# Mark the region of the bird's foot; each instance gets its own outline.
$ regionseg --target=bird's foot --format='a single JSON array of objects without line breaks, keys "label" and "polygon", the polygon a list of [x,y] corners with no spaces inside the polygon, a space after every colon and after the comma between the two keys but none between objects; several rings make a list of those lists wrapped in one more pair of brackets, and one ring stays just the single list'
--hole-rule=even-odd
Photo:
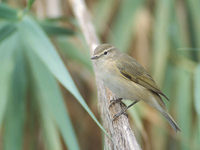
[{"label": "bird's foot", "polygon": [[[127,113],[126,112],[131,106],[135,105],[138,101],[134,101],[133,103],[128,106],[125,106],[125,109],[118,113],[114,115],[112,122],[113,121],[114,121],[120,116],[123,114],[127,116],[128,117]],[[124,103],[124,105],[125,105],[125,104]]]},{"label": "bird's foot", "polygon": [[122,99],[123,98],[116,98],[118,99],[114,99],[110,100],[110,102],[109,109],[113,104],[120,103],[121,103]]},{"label": "bird's foot", "polygon": [[127,115],[126,110],[127,109],[123,110],[120,112],[114,115],[112,121],[115,121],[117,118],[123,114],[127,116],[125,117],[128,117],[128,113]]}]

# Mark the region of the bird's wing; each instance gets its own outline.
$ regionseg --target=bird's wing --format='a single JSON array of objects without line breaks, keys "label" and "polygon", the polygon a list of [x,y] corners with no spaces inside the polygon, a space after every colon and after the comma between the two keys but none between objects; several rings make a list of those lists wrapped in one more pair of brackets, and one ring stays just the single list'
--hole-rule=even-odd
[{"label": "bird's wing", "polygon": [[126,58],[129,59],[125,61],[122,59],[121,58],[120,63],[117,63],[117,67],[123,76],[124,77],[144,87],[157,94],[159,94],[163,96],[168,100],[169,100],[167,96],[162,93],[162,92],[157,86],[154,80],[153,79],[142,66],[135,61],[132,60],[133,58],[129,56]]}]

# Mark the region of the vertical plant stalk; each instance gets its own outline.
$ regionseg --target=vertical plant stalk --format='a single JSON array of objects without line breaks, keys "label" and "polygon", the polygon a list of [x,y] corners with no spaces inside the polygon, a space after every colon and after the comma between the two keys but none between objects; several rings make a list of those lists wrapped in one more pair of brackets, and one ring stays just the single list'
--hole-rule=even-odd
[{"label": "vertical plant stalk", "polygon": [[[110,136],[111,138],[110,140],[106,135],[105,138],[105,144],[104,149],[113,150],[140,150],[140,147],[137,142],[133,132],[130,127],[130,125],[127,116],[123,115],[120,116],[116,121],[112,121],[113,116],[117,113],[121,111],[123,106],[122,107],[119,103],[114,105],[109,108],[110,100],[114,99],[114,95],[108,90],[98,78],[96,78],[96,83],[98,91],[98,98],[99,108],[104,127]],[[69,1],[83,33],[87,43],[90,49],[90,54],[92,55],[96,46],[100,44],[99,40],[97,36],[93,25],[91,22],[90,15],[88,11],[87,10],[84,0],[69,0]],[[97,66],[93,63],[94,71]]]},{"label": "vertical plant stalk", "polygon": [[48,17],[57,18],[55,17],[60,17],[62,14],[61,1],[59,0],[45,0],[46,4],[46,12]]}]

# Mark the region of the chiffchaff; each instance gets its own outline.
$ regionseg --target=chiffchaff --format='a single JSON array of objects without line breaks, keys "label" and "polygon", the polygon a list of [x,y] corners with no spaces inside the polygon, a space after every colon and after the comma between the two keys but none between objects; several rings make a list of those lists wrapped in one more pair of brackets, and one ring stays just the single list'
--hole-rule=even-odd
[{"label": "chiffchaff", "polygon": [[162,99],[161,96],[164,96],[168,101],[168,99],[162,92],[158,87],[155,82],[152,78],[147,72],[140,64],[136,62],[136,60],[126,54],[122,53],[115,47],[109,44],[102,44],[95,49],[93,57],[90,59],[94,60],[97,67],[96,72],[97,77],[101,79],[108,88],[116,95],[117,99],[116,101],[120,101],[123,99],[127,99],[135,101],[123,111],[115,115],[114,119],[123,114],[126,110],[139,101],[142,100],[160,112],[169,122],[175,131],[181,131],[177,124],[168,112]]}]

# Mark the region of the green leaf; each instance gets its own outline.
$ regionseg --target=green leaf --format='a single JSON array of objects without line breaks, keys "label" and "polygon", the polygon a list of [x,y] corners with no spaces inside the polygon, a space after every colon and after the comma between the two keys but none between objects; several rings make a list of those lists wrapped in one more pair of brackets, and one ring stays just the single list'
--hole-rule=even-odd
[{"label": "green leaf", "polygon": [[11,8],[7,5],[3,3],[0,3],[0,19],[15,20],[19,19],[18,18],[17,15],[17,11]]},{"label": "green leaf", "polygon": [[28,0],[28,2],[27,6],[28,10],[30,9],[33,4],[35,0]]},{"label": "green leaf", "polygon": [[[45,133],[48,137],[47,138],[49,147],[48,149],[56,150],[61,148],[59,141],[59,137],[55,130],[54,121],[58,127],[65,142],[69,149],[72,150],[76,149],[76,150],[80,149],[78,143],[73,127],[66,109],[64,101],[61,95],[61,93],[57,83],[46,67],[36,55],[32,51],[28,50],[27,52],[31,67],[35,85],[36,95],[37,93],[38,104],[39,104],[43,122]],[[51,121],[51,124],[47,124],[50,123]]]},{"label": "green leaf", "polygon": [[195,104],[194,105],[200,121],[200,91],[199,93],[200,89],[200,63],[196,68],[194,78],[194,100]]},{"label": "green leaf", "polygon": [[0,128],[2,125],[2,120],[3,120],[6,107],[8,99],[10,89],[11,79],[13,73],[14,67],[14,62],[13,55],[15,48],[17,44],[17,42],[16,38],[17,38],[16,34],[14,34],[8,38],[1,43],[0,44],[0,62],[1,60],[0,67]]},{"label": "green leaf", "polygon": [[169,21],[171,16],[170,15],[172,11],[170,10],[172,9],[171,0],[159,0],[157,4],[156,17],[154,29],[155,29],[153,41],[153,67],[154,65],[153,72],[153,76],[161,86],[162,85],[164,80],[166,67],[167,67],[167,61],[169,53],[169,45],[168,34],[170,21]]},{"label": "green leaf", "polygon": [[[169,41],[170,39],[171,44],[173,47],[173,52],[178,54],[179,55],[183,55],[187,57],[191,57],[192,51],[190,50],[193,50],[186,47],[190,47],[189,44],[189,37],[187,36],[188,34],[187,23],[189,23],[180,16],[183,15],[181,11],[180,13],[180,10],[177,10],[177,6],[174,4],[177,2],[173,1],[172,2],[172,7],[173,9],[171,13],[175,15],[173,15],[171,16],[172,20],[170,22]],[[175,50],[177,51],[174,51]]]},{"label": "green leaf", "polygon": [[174,101],[170,99],[173,97],[174,88],[173,90],[172,86],[174,82],[174,80],[176,80],[175,76],[174,78],[174,73],[176,68],[169,62],[168,63],[166,70],[166,77],[164,83],[163,92],[169,97],[170,101],[169,103],[165,103],[167,107],[168,108],[169,108],[173,105],[175,104],[173,103]]},{"label": "green leaf", "polygon": [[[99,0],[101,1],[97,1],[95,6],[94,7],[94,18],[93,16],[94,21],[93,21],[96,27],[96,29],[98,32],[98,33],[102,34],[102,33],[106,28],[107,30],[108,25],[107,25],[109,21],[113,14],[112,11],[113,11],[112,7],[115,5],[116,1],[117,0]],[[99,13],[100,12],[102,13]]]},{"label": "green leaf", "polygon": [[22,35],[24,42],[26,45],[26,47],[35,52],[46,66],[49,70],[64,87],[71,92],[78,101],[89,114],[92,118],[102,130],[105,134],[106,133],[105,129],[102,126],[91,111],[81,95],[80,94],[71,77],[60,57],[56,51],[54,47],[49,40],[40,27],[35,21],[30,18],[26,17],[24,17],[24,19],[21,23],[19,27],[19,29]]},{"label": "green leaf", "polygon": [[59,16],[57,17],[47,17],[43,20],[46,22],[52,23],[56,23],[61,21],[62,22],[68,21],[69,22],[75,18],[68,16]]},{"label": "green leaf", "polygon": [[194,104],[196,112],[197,112],[198,118],[197,124],[195,132],[195,138],[194,142],[196,143],[194,143],[196,147],[196,149],[199,149],[200,148],[199,144],[200,136],[200,91],[199,93],[200,89],[200,64],[198,64],[198,66],[196,68],[194,76]]},{"label": "green leaf", "polygon": [[[191,40],[195,41],[195,45],[198,49],[200,46],[200,19],[199,14],[200,6],[200,2],[197,0],[188,0],[190,1],[186,1],[187,6],[189,9],[188,13],[189,11],[190,13],[189,12],[190,17],[189,15],[190,19],[190,25],[193,31],[191,38],[194,38]],[[200,60],[200,54],[198,51],[197,55],[198,53],[198,60]]]},{"label": "green leaf", "polygon": [[71,29],[59,26],[55,24],[51,23],[42,23],[41,26],[46,33],[50,35],[56,36],[57,35],[73,35],[74,33],[75,32]]},{"label": "green leaf", "polygon": [[49,115],[49,114],[45,107],[42,107],[41,110],[41,114],[43,130],[44,133],[43,138],[45,141],[46,149],[51,150],[62,150],[62,148],[59,134],[56,126],[55,123]]},{"label": "green leaf", "polygon": [[[17,150],[22,150],[23,146],[23,142],[25,119],[25,112],[26,100],[25,102],[26,97],[26,93],[27,87],[26,88],[27,82],[26,77],[25,64],[23,55],[22,51],[22,47],[20,47],[20,42],[16,45],[15,49],[17,50],[16,52],[15,63],[15,67],[14,71],[12,75],[12,85],[10,93],[9,92],[10,96],[6,113],[5,123],[4,136],[3,149],[6,150],[12,150],[10,149]],[[19,36],[15,38],[19,39]]]},{"label": "green leaf", "polygon": [[193,143],[192,142],[193,145],[192,149],[196,150],[200,149],[199,140],[200,142],[200,118],[198,118],[198,120],[196,124],[197,124],[195,127],[193,139],[193,142],[192,140]]},{"label": "green leaf", "polygon": [[[190,145],[189,145],[192,133],[191,131],[192,127],[192,105],[192,92],[191,94],[192,85],[191,74],[181,68],[176,68],[177,78],[177,83],[175,83],[177,86],[177,102],[175,106],[178,106],[176,107],[177,113],[177,122],[179,125],[181,129],[181,139],[182,137],[181,144],[181,150],[186,150],[191,149]],[[189,141],[187,142],[184,141]]]},{"label": "green leaf", "polygon": [[0,29],[0,42],[1,42],[8,37],[13,34],[16,30],[16,28],[15,24],[11,23],[13,24],[9,23],[7,24],[6,24],[2,27]]},{"label": "green leaf", "polygon": [[80,50],[80,48],[71,42],[70,42],[68,38],[61,37],[57,37],[59,38],[56,38],[56,42],[58,43],[58,47],[61,51],[63,55],[68,57],[68,58],[78,62],[81,64],[82,64],[91,71],[92,71],[92,65],[90,59],[89,52],[87,52],[87,53],[82,50]]},{"label": "green leaf", "polygon": [[132,21],[136,20],[135,19],[136,14],[139,8],[141,8],[142,4],[145,1],[143,0],[124,0],[126,1],[121,1],[121,3],[119,11],[118,10],[119,14],[118,14],[116,19],[114,22],[112,32],[113,30],[113,35],[112,33],[109,39],[110,39],[110,43],[114,44],[116,47],[123,51],[127,51],[131,43],[131,37],[133,33],[133,25],[136,23]]}]

